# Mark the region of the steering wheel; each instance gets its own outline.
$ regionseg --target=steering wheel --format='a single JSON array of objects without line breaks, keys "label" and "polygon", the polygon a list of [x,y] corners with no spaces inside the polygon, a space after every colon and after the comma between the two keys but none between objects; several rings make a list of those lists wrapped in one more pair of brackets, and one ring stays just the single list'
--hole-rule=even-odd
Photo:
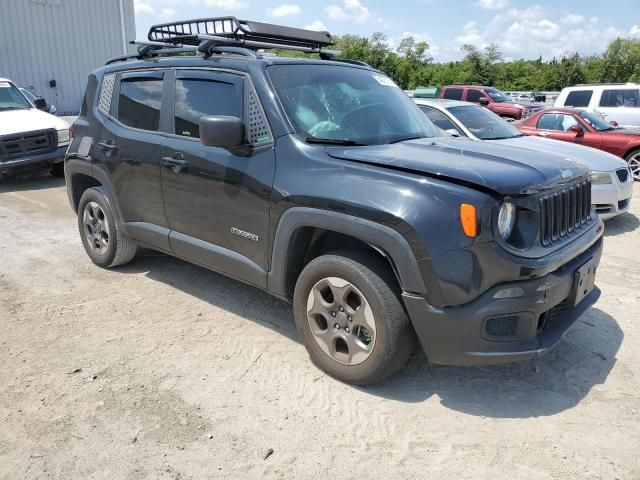
[{"label": "steering wheel", "polygon": [[[377,120],[379,124],[381,116],[378,112],[381,108],[386,110],[389,108],[383,103],[375,103],[356,107],[344,115],[341,120],[341,124],[344,130],[351,134],[358,130],[353,128],[353,125],[364,124],[370,124]],[[389,126],[385,123],[387,127]]]}]

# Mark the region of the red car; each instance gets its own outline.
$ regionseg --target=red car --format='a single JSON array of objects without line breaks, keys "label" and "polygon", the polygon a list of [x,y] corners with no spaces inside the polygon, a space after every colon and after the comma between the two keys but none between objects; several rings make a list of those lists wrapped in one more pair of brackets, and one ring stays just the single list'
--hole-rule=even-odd
[{"label": "red car", "polygon": [[493,87],[458,85],[452,85],[443,87],[440,93],[440,98],[452,100],[460,100],[480,104],[502,117],[518,120],[526,118],[541,110],[541,106],[531,103],[515,102],[505,94]]},{"label": "red car", "polygon": [[640,130],[618,128],[615,122],[608,123],[601,117],[591,112],[569,108],[547,109],[534,115],[516,126],[522,133],[575,143],[600,149],[625,159],[630,166],[635,180],[640,182]]}]

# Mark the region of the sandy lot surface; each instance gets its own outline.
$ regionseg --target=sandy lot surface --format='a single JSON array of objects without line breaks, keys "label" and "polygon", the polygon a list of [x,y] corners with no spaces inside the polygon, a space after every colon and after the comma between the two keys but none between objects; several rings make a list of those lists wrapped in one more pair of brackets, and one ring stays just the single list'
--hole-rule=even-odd
[{"label": "sandy lot surface", "polygon": [[140,479],[144,478],[421,479],[640,479],[640,185],[636,184],[633,212],[608,223],[605,251],[597,281],[603,296],[555,351],[536,361],[489,368],[430,367],[422,354],[414,355],[405,369],[381,385],[359,390],[322,375],[310,362],[295,333],[290,306],[255,289],[175,259],[149,252],[128,266],[110,271],[95,268],[83,251],[62,181],[46,176],[0,184],[0,479]]}]

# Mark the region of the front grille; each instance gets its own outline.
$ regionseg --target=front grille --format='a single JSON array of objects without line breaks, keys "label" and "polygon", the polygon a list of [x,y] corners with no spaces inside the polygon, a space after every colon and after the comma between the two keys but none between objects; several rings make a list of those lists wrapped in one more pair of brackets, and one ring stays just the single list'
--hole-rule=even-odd
[{"label": "front grille", "polygon": [[627,168],[624,168],[616,170],[616,174],[621,183],[626,183],[629,179],[630,173],[629,175],[629,171]]},{"label": "front grille", "polygon": [[567,298],[560,303],[549,310],[541,314],[538,321],[538,326],[537,331],[540,332],[549,329],[553,325],[555,321],[563,316],[569,309],[568,302]]},{"label": "front grille", "polygon": [[540,221],[540,238],[543,245],[548,245],[564,237],[588,221],[591,217],[591,180],[586,180],[559,191],[541,197],[539,201]]},{"label": "front grille", "polygon": [[45,130],[41,131],[31,132],[19,134],[9,135],[0,138],[0,158],[7,160],[23,156],[41,153],[45,153],[51,151],[55,148],[57,139],[55,130]]}]

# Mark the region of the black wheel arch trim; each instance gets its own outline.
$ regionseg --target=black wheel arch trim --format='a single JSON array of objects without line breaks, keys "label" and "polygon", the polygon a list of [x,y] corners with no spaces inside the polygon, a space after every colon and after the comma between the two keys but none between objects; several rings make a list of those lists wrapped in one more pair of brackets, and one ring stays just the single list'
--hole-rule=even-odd
[{"label": "black wheel arch trim", "polygon": [[281,215],[273,240],[273,245],[270,271],[268,275],[268,290],[283,298],[289,296],[286,283],[289,246],[292,239],[298,229],[307,227],[319,228],[351,236],[368,244],[383,254],[390,260],[399,280],[401,288],[406,292],[411,292],[416,294],[427,295],[424,281],[416,258],[407,240],[399,233],[389,227],[368,220],[337,212],[304,207],[291,207]]}]

